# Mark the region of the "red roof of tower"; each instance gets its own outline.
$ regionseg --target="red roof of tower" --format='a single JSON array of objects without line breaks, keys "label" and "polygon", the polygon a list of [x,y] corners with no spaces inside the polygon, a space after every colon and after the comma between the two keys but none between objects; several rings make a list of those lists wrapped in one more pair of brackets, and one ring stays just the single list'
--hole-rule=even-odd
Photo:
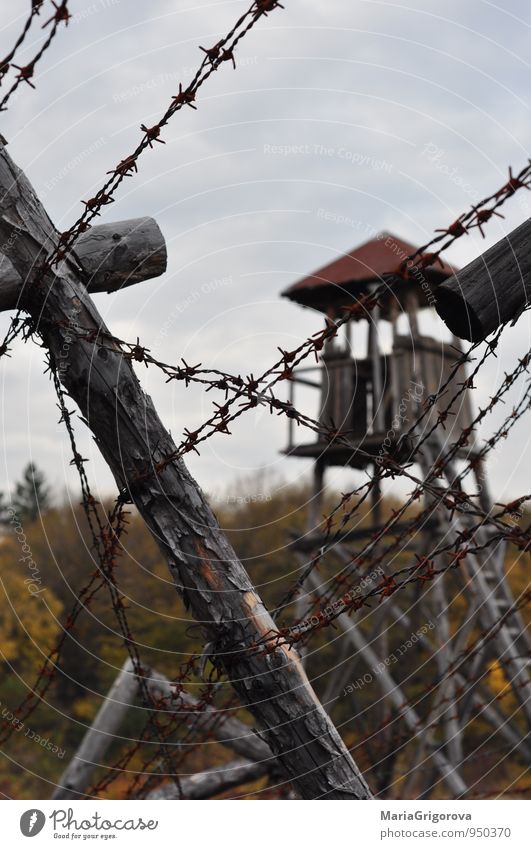
[{"label": "red roof of tower", "polygon": [[[324,310],[327,303],[333,303],[348,296],[361,294],[370,283],[380,282],[399,270],[400,264],[417,250],[414,246],[391,234],[384,232],[373,239],[364,243],[350,252],[293,284],[281,294],[285,297],[306,306],[310,306]],[[438,263],[425,269],[424,274],[429,283],[436,285],[454,274],[458,270],[443,261],[443,267]]]}]

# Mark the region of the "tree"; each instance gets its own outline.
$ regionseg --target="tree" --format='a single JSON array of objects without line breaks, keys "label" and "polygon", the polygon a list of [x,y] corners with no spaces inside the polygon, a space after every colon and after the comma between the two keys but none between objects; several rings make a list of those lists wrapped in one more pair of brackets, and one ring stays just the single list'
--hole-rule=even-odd
[{"label": "tree", "polygon": [[6,500],[6,495],[2,492],[0,492],[0,525],[7,524],[10,518],[9,510],[9,506]]},{"label": "tree", "polygon": [[19,522],[34,522],[39,515],[51,507],[50,489],[43,474],[34,463],[30,462],[24,469],[22,480],[16,484],[14,493],[12,497],[12,506]]},{"label": "tree", "polygon": [[[12,670],[29,678],[35,675],[47,654],[55,644],[60,632],[59,618],[64,607],[52,590],[43,580],[44,575],[31,556],[21,564],[20,559],[21,554],[17,540],[12,537],[6,539],[0,547],[0,644],[2,648],[2,660]],[[44,594],[46,601],[44,605],[42,600]]]}]

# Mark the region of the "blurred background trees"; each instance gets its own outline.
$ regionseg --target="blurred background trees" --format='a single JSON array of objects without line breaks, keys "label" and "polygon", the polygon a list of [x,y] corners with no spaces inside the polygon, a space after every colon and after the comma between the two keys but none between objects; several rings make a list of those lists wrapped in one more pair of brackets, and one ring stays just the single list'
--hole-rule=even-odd
[{"label": "blurred background trees", "polygon": [[[98,566],[82,506],[72,497],[57,499],[37,466],[28,463],[11,496],[2,498],[4,509],[0,548],[0,647],[2,651],[2,679],[0,685],[0,705],[4,720],[30,691],[48,652],[56,643],[76,599]],[[81,613],[73,629],[67,631],[53,683],[45,699],[6,745],[0,767],[0,792],[14,798],[48,798],[52,785],[73,753],[127,655],[105,585]],[[169,579],[167,566],[142,519],[132,510],[115,574],[142,662],[174,679],[192,655],[202,654],[204,643],[201,627],[190,618]],[[269,609],[274,609],[297,578],[297,566],[289,547],[290,536],[304,532],[309,488],[260,479],[236,483],[231,490],[211,498],[213,508]],[[317,692],[374,788],[385,791],[387,775],[400,773],[403,743],[394,724],[384,731],[378,731],[376,717],[385,713],[375,681],[346,692],[345,688],[368,672],[340,632],[330,628],[314,633],[307,659],[308,674]],[[422,711],[422,695],[435,669],[423,663],[419,645],[401,659],[400,674],[409,699]],[[488,773],[489,756],[493,764],[499,759],[499,742],[480,719],[470,723],[467,733],[479,752],[488,737],[487,750],[482,760],[471,761],[467,770]],[[223,747],[212,742],[195,750],[182,767],[187,772],[211,767],[231,757]],[[122,740],[117,740],[108,756],[113,763],[142,730],[145,712],[138,710],[129,712]],[[527,581],[522,560],[510,551],[511,577],[517,595]],[[40,747],[25,732],[27,727],[65,751],[64,759]],[[516,757],[495,771],[498,784],[523,768]],[[507,687],[502,670],[494,665],[490,675],[501,696]],[[128,781],[119,778],[109,786],[109,796],[123,797]],[[341,664],[344,668],[343,684],[330,689],[331,673]],[[398,621],[389,643],[406,638],[410,634]],[[294,620],[293,605],[278,615],[279,626]],[[205,682],[193,676],[189,691],[197,695]],[[334,570],[333,558],[319,569],[323,579]],[[265,778],[253,789],[274,798],[276,791],[264,790]],[[139,768],[144,755],[140,750],[128,768]],[[336,501],[337,493],[329,492],[322,511]],[[236,714],[252,725],[252,720],[243,708]],[[383,506],[384,514],[397,505],[389,499]],[[453,607],[456,627],[461,612],[457,602]],[[400,799],[400,785],[395,783],[392,795]],[[9,520],[11,507],[16,513],[18,524]],[[371,523],[368,512],[359,521]],[[111,505],[101,505],[102,515]],[[208,679],[209,663],[203,675]]]}]

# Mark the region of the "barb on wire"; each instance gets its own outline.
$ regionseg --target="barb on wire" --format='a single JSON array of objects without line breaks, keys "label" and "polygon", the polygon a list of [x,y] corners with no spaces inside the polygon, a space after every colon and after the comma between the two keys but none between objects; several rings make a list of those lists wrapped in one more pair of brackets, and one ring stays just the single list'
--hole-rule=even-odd
[{"label": "barb on wire", "polygon": [[32,0],[30,11],[25,20],[22,30],[13,47],[9,52],[0,62],[0,87],[4,78],[10,69],[10,65],[17,52],[24,42],[32,25],[34,18],[39,15],[44,0]]},{"label": "barb on wire", "polygon": [[[155,143],[165,143],[161,136],[161,132],[175,114],[185,106],[197,108],[196,100],[199,89],[215,72],[229,60],[236,65],[234,52],[241,41],[263,16],[277,8],[283,8],[280,3],[256,0],[238,19],[228,33],[211,48],[200,48],[204,55],[193,77],[187,85],[180,83],[178,92],[173,98],[166,110],[155,124],[149,127],[143,122],[140,127],[143,136],[135,149],[124,157],[116,167],[108,172],[109,178],[93,197],[83,202],[86,208],[69,230],[61,234],[60,240],[61,244],[46,259],[43,265],[43,270],[50,270],[70,252],[79,235],[89,227],[91,222],[100,214],[103,207],[113,202],[115,193],[125,178],[137,170],[138,159],[145,150],[153,147]],[[57,28],[59,21],[55,20],[52,28]],[[66,8],[66,0],[61,4]]]},{"label": "barb on wire", "polygon": [[17,65],[12,62],[15,53],[25,37],[33,19],[39,12],[44,3],[40,2],[32,3],[32,9],[22,35],[8,57],[4,59],[0,65],[0,84],[4,75],[9,71],[11,67],[16,69],[18,73],[14,81],[0,102],[0,112],[6,111],[9,100],[23,81],[32,88],[36,88],[33,79],[36,66],[49,48],[56,35],[61,23],[67,25],[70,17],[67,7],[68,0],[61,0],[60,6],[53,2],[56,12],[43,26],[47,27],[51,22],[51,28],[45,40],[37,52],[27,64],[23,66]]},{"label": "barb on wire", "polygon": [[[356,555],[328,583],[327,591],[317,593],[295,623],[271,632],[245,650],[269,653],[276,646],[302,644],[341,615],[385,603],[413,583],[422,589],[447,571],[460,569],[467,556],[490,550],[505,539],[522,551],[531,551],[531,531],[508,521],[529,499],[528,494],[507,504],[496,504],[501,509],[487,514],[464,488],[465,478],[531,407],[531,387],[490,439],[446,485],[437,483],[482,423],[519,377],[529,370],[531,350],[504,379],[502,385],[455,441],[442,449],[423,480],[412,474],[411,463],[438,429],[444,428],[453,404],[466,392],[489,357],[495,356],[502,326],[475,362],[470,376],[454,389],[456,378],[478,349],[478,342],[461,355],[436,393],[430,397],[407,432],[402,435],[400,444],[411,443],[406,463],[390,453],[381,457],[378,479],[401,477],[413,486],[410,495]],[[507,180],[498,190],[473,206],[385,275],[377,289],[346,308],[342,317],[334,321],[327,319],[325,327],[290,351],[279,348],[280,358],[260,375],[233,374],[185,362],[173,366],[156,359],[138,337],[135,344],[77,326],[74,332],[99,347],[120,346],[124,359],[160,369],[168,381],[179,380],[188,388],[193,382],[217,393],[210,417],[198,427],[186,428],[178,448],[168,456],[146,458],[145,476],[162,475],[166,468],[216,434],[230,434],[230,424],[259,405],[318,434],[323,441],[352,448],[351,434],[334,426],[328,428],[274,395],[277,386],[293,379],[295,368],[313,354],[317,363],[323,348],[347,322],[368,317],[383,295],[406,280],[424,283],[426,269],[441,261],[441,252],[476,228],[484,236],[484,227],[494,217],[503,217],[500,207],[518,191],[531,189],[531,161],[515,175],[510,167]],[[98,566],[68,619],[59,643],[46,661],[33,690],[20,708],[26,717],[48,689],[65,638],[79,614],[104,584],[108,588],[114,613],[133,666],[147,714],[145,726],[139,736],[90,791],[98,796],[146,748],[150,748],[127,793],[144,794],[158,775],[158,765],[161,760],[166,774],[178,781],[178,768],[196,744],[191,728],[179,741],[179,756],[170,751],[172,738],[183,721],[170,703],[155,703],[148,689],[136,642],[130,629],[115,573],[126,523],[123,497],[119,497],[113,510],[103,522],[90,489],[83,460],[77,448],[70,414],[55,369],[50,365],[63,422],[68,432]],[[165,142],[162,131],[176,113],[185,107],[197,110],[199,89],[222,65],[236,67],[237,46],[260,18],[283,6],[275,0],[255,0],[225,36],[210,47],[201,46],[202,60],[188,85],[182,84],[155,125],[140,124],[142,136],[135,149],[119,161],[95,195],[83,201],[84,209],[70,229],[59,235],[57,243],[39,271],[43,275],[68,257],[78,237],[110,203],[124,179],[137,173],[141,154]],[[451,520],[455,514],[467,516],[465,527],[434,547],[429,557],[418,557],[390,574],[382,572],[367,592],[359,592],[359,574],[371,575],[389,554],[421,531],[435,506],[443,506]],[[299,593],[312,570],[347,536],[350,525],[376,484],[373,479],[342,495],[338,504],[325,516],[321,544],[276,610],[280,613]],[[26,29],[0,69],[0,80],[10,64],[20,73],[0,104],[1,111],[22,81],[33,87],[35,66],[50,45],[61,23],[67,25],[70,17],[66,2],[52,2],[55,12],[42,26],[50,29],[38,53],[27,66],[13,65],[12,59],[27,33]],[[482,630],[452,662],[448,677],[486,645],[497,629]],[[9,347],[18,334],[30,335],[32,327],[17,314],[0,349],[0,356],[8,355]],[[199,658],[193,657],[175,680],[176,692],[194,671]],[[498,628],[530,599],[527,593],[500,616]],[[399,528],[399,522],[423,495],[429,503]],[[206,686],[199,705],[211,704],[213,687]],[[431,419],[436,403],[447,395],[444,407]],[[441,681],[429,683],[423,695],[430,694]],[[33,3],[29,24],[43,3]],[[477,533],[488,525],[489,536],[481,539]],[[432,422],[417,436],[424,420]]]}]

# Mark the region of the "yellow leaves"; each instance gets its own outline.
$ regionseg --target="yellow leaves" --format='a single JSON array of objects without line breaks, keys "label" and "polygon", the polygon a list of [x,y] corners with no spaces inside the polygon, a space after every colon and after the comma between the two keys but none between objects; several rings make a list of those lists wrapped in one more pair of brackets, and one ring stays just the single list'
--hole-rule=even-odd
[{"label": "yellow leaves", "polygon": [[86,721],[89,725],[94,718],[98,706],[95,699],[92,697],[86,697],[75,700],[72,706],[72,711],[76,718]]},{"label": "yellow leaves", "polygon": [[503,668],[499,661],[496,660],[489,664],[488,671],[488,681],[489,687],[496,694],[497,698],[503,700],[504,711],[513,710],[516,706],[516,702],[513,695],[509,692],[511,688]]},{"label": "yellow leaves", "polygon": [[0,548],[0,648],[3,660],[13,665],[17,671],[26,674],[37,669],[43,662],[46,655],[54,645],[60,633],[60,626],[57,620],[62,611],[62,605],[50,589],[46,587],[41,576],[37,579],[36,570],[30,571],[21,559],[15,542],[9,541]]}]

